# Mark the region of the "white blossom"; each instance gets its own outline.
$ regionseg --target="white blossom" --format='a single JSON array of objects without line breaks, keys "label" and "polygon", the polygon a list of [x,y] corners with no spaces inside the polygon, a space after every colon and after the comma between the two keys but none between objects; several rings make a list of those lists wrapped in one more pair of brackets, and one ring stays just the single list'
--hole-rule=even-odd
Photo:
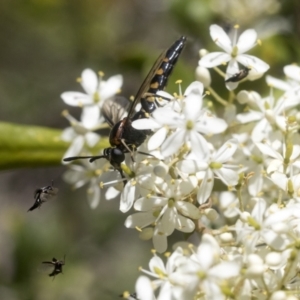
[{"label": "white blossom", "polygon": [[[265,72],[269,69],[269,65],[264,62],[258,58],[250,55],[243,54],[252,48],[256,45],[257,34],[254,29],[249,29],[243,32],[237,41],[237,34],[236,31],[232,42],[229,37],[221,27],[217,25],[210,25],[210,34],[214,42],[221,48],[226,52],[215,52],[209,53],[200,59],[199,65],[203,67],[210,68],[226,63],[228,63],[226,71],[226,75],[225,80],[231,77],[235,74],[240,72],[238,64],[239,63],[247,67],[249,67],[257,73],[261,74]],[[231,90],[236,88],[238,86],[238,82],[227,82],[226,84],[227,88]]]},{"label": "white blossom", "polygon": [[106,81],[102,79],[103,75],[104,74],[100,73],[98,78],[94,71],[90,69],[84,69],[81,75],[80,82],[83,88],[86,93],[76,92],[65,92],[61,94],[61,97],[65,103],[71,106],[75,106],[82,107],[83,109],[81,117],[84,122],[87,122],[92,114],[96,119],[100,119],[100,109],[104,102],[106,100],[112,97],[119,92],[123,82],[123,77],[120,75],[116,75],[110,78]]}]

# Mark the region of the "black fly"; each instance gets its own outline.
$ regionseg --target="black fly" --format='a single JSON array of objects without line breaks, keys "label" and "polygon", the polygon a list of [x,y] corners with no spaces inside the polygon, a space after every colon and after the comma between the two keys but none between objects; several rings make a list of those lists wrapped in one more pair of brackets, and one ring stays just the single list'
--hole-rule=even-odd
[{"label": "black fly", "polygon": [[[110,132],[109,140],[111,147],[104,149],[102,155],[96,156],[78,156],[65,158],[64,161],[72,161],[78,159],[87,159],[91,162],[101,158],[106,158],[114,168],[118,170],[123,178],[125,177],[121,168],[121,164],[125,159],[125,153],[130,153],[133,161],[133,151],[143,143],[150,131],[146,130],[138,130],[132,127],[131,123],[135,120],[146,117],[148,114],[153,112],[158,104],[155,96],[157,92],[164,89],[167,84],[168,77],[169,77],[177,60],[183,49],[186,41],[186,37],[182,37],[174,42],[173,45],[161,54],[156,61],[139,89],[133,102],[132,102],[127,116],[122,119],[116,119],[119,117],[125,112],[127,105],[126,101],[121,98],[114,103],[112,99],[103,105],[102,112],[108,123],[112,128]],[[135,105],[141,100],[142,109],[134,114]]]},{"label": "black fly", "polygon": [[42,264],[50,267],[53,268],[51,273],[47,275],[49,275],[49,277],[53,277],[54,280],[55,276],[61,273],[63,273],[63,271],[62,269],[65,264],[65,257],[64,255],[64,260],[58,260],[55,258],[52,259],[52,261],[46,261],[42,262]]},{"label": "black fly", "polygon": [[249,73],[251,70],[251,68],[247,67],[243,67],[239,72],[235,74],[231,77],[225,80],[225,82],[236,82],[240,81],[246,77],[247,77]]},{"label": "black fly", "polygon": [[52,180],[51,186],[47,186],[40,188],[35,191],[34,196],[35,201],[32,207],[29,208],[28,211],[32,211],[37,208],[41,206],[42,204],[50,199],[56,195],[58,191],[58,188],[53,187],[53,182]]}]

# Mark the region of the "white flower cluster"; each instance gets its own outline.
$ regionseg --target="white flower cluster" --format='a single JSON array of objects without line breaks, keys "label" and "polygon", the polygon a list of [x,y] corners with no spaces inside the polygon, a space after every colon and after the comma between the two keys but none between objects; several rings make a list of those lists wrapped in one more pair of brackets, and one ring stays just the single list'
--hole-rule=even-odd
[{"label": "white flower cluster", "polygon": [[[127,295],[128,299],[152,300],[211,299],[298,299],[300,295],[299,273],[300,269],[300,171],[300,141],[299,132],[300,116],[296,109],[300,104],[300,67],[293,65],[285,67],[286,81],[267,76],[267,83],[271,86],[269,95],[261,96],[258,91],[241,90],[236,94],[232,91],[245,81],[259,79],[270,67],[262,60],[244,53],[256,45],[256,32],[252,29],[247,30],[231,41],[221,27],[212,24],[209,31],[215,43],[225,51],[209,53],[205,50],[200,51],[201,57],[196,72],[197,81],[190,84],[184,93],[180,92],[172,96],[161,91],[155,96],[167,100],[163,106],[156,108],[149,118],[136,120],[132,125],[136,129],[153,131],[147,140],[134,154],[134,162],[129,155],[121,166],[127,180],[123,188],[120,172],[115,172],[105,158],[92,163],[72,164],[64,177],[77,188],[89,182],[89,198],[92,208],[96,207],[102,195],[109,199],[120,197],[120,210],[125,213],[134,208],[135,212],[126,218],[125,227],[137,229],[142,240],[152,239],[156,252],[162,253],[168,249],[168,237],[172,235],[175,229],[182,232],[193,241],[201,239],[198,248],[185,242],[177,243],[172,254],[168,253],[166,266],[155,253],[149,264],[150,271],[141,270],[155,279],[151,280],[143,275],[137,281],[135,294]],[[83,107],[82,119],[79,123],[66,114],[73,127],[63,134],[72,142],[66,156],[85,153],[100,139],[92,130],[101,126],[101,101],[109,98],[119,91],[122,81],[120,76],[111,77],[107,82],[97,80],[96,75],[90,70],[84,70],[82,77],[82,84],[88,95],[77,93],[63,93],[62,98],[68,104]],[[224,84],[230,90],[228,100],[223,99],[212,86],[210,74],[207,68],[213,68],[224,77]],[[216,66],[228,63],[226,75]],[[273,96],[273,87],[283,91],[280,97]],[[208,90],[204,98],[204,87]]]}]

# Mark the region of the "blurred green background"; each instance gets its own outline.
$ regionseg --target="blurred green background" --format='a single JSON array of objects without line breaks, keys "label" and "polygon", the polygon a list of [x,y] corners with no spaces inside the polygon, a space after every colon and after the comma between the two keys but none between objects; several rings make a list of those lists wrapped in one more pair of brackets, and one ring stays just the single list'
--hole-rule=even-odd
[{"label": "blurred green background", "polygon": [[[61,111],[67,108],[59,96],[64,91],[82,91],[75,79],[80,76],[82,70],[87,67],[105,72],[107,78],[112,75],[121,73],[124,77],[123,95],[128,97],[136,92],[158,54],[182,34],[188,36],[188,44],[169,82],[168,91],[177,91],[174,83],[176,79],[183,79],[184,89],[194,78],[194,71],[199,60],[198,51],[204,47],[210,51],[219,51],[209,37],[209,24],[218,24],[228,31],[236,23],[241,25],[241,30],[254,27],[263,43],[261,47],[257,47],[249,53],[259,57],[271,65],[270,75],[283,78],[282,66],[299,61],[300,49],[300,1],[258,0],[126,0],[88,0],[84,1],[68,0],[0,0],[0,121],[43,126],[60,129],[68,126],[67,121],[61,117]],[[123,225],[126,216],[118,211],[119,203],[102,200],[97,210],[91,210],[86,201],[85,188],[74,191],[60,179],[66,167],[59,166],[45,169],[41,164],[40,168],[4,170],[0,172],[0,299],[10,300],[93,299],[118,299],[118,295],[125,290],[134,290],[135,281],[138,276],[138,265],[146,267],[150,256],[151,242],[141,242],[134,230],[125,229]],[[50,184],[52,179],[60,190],[57,199],[44,204],[41,209],[27,213],[27,209],[34,203],[33,194],[35,189]],[[66,263],[63,275],[58,275],[54,281],[46,275],[37,271],[40,262],[54,258],[62,259],[66,254]],[[239,86],[268,93],[264,79]],[[227,92],[224,87],[224,81],[212,72],[216,89],[226,98]],[[72,114],[78,117],[80,110],[68,107]]]}]

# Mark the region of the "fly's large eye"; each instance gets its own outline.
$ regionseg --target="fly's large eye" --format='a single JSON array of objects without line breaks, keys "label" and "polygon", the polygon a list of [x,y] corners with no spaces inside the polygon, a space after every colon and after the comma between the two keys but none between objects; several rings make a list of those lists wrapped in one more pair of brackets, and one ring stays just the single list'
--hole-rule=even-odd
[{"label": "fly's large eye", "polygon": [[123,153],[120,149],[116,148],[113,148],[111,153],[111,157],[112,161],[116,162],[116,163],[120,164],[125,160],[125,156],[124,151]]}]

